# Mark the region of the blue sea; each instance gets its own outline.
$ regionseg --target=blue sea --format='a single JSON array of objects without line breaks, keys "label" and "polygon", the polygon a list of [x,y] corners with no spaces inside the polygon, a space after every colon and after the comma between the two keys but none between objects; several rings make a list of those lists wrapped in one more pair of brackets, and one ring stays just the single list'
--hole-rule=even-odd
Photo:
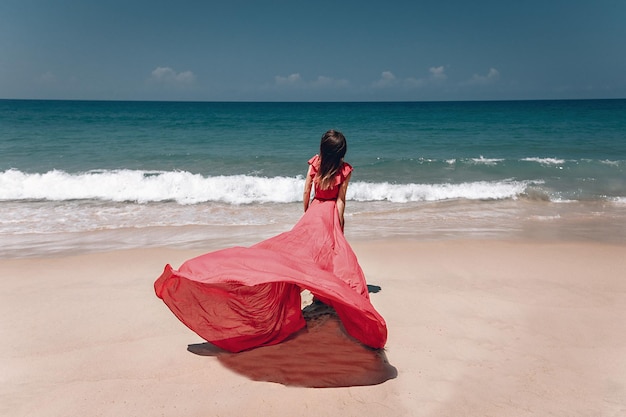
[{"label": "blue sea", "polygon": [[250,244],[291,228],[302,214],[302,191],[308,159],[317,152],[321,135],[330,128],[341,130],[349,140],[346,160],[354,166],[346,211],[346,234],[349,240],[394,239],[564,239],[626,243],[626,100],[447,102],[292,103],[217,102],[149,102],[0,100],[0,257],[47,256],[56,254],[144,247],[208,248]]}]

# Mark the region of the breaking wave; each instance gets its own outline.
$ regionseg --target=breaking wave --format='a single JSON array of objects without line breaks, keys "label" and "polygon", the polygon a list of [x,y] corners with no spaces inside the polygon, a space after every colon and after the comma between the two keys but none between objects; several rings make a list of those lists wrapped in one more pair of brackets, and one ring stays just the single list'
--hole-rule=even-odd
[{"label": "breaking wave", "polygon": [[[231,204],[286,203],[301,201],[304,182],[303,177],[263,177],[247,175],[207,176],[181,171],[102,170],[75,174],[57,170],[41,173],[26,173],[12,169],[0,173],[0,201],[35,200],[63,201],[68,200],[96,200],[146,203],[153,202],[174,201],[180,204],[194,204],[206,202],[219,202]],[[458,199],[485,200],[510,199],[524,194],[529,181],[500,180],[457,183],[425,184],[397,184],[385,182],[353,182],[348,191],[347,199],[358,201],[388,201],[396,203]]]}]

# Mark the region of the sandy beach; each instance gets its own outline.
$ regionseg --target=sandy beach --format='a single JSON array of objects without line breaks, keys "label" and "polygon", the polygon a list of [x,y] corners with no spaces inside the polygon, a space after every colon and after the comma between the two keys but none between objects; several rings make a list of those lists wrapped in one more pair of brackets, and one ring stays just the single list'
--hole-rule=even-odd
[{"label": "sandy beach", "polygon": [[[354,363],[344,362],[342,388],[299,387],[317,372],[316,379],[335,372],[328,344],[316,336],[315,329],[297,335],[284,347],[223,356],[180,323],[154,294],[152,285],[167,262],[176,267],[201,251],[165,249],[142,249],[49,258],[0,259],[3,288],[0,301],[0,416],[338,416],[626,416],[626,249],[623,245],[577,242],[462,240],[422,242],[394,240],[352,243],[371,286],[373,304],[388,322],[389,339],[384,353],[363,350],[353,354]],[[371,386],[359,375],[369,357],[385,369],[386,376]],[[342,337],[340,327],[331,320],[321,324],[340,342]]]}]

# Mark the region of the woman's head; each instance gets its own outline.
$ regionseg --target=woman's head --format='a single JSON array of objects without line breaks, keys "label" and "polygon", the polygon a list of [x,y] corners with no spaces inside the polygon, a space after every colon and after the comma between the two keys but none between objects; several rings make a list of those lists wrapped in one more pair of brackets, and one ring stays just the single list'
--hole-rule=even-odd
[{"label": "woman's head", "polygon": [[321,159],[318,180],[320,188],[325,189],[332,188],[333,184],[333,180],[335,175],[341,166],[344,155],[345,156],[347,149],[347,143],[345,137],[341,132],[334,130],[329,130],[322,136],[320,146],[320,157]]},{"label": "woman's head", "polygon": [[324,160],[324,157],[331,159],[341,160],[345,155],[347,150],[347,144],[346,140],[344,136],[341,132],[334,130],[329,130],[322,136],[320,146],[320,155]]}]

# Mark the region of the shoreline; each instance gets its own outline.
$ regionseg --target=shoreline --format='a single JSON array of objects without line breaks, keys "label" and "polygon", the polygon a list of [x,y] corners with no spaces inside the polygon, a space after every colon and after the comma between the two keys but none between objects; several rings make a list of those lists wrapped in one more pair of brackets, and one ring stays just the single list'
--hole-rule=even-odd
[{"label": "shoreline", "polygon": [[[555,203],[527,200],[467,201],[445,201],[399,204],[350,202],[346,214],[346,238],[353,243],[387,240],[419,241],[498,240],[553,242],[588,242],[626,244],[626,212],[623,204],[608,204],[599,202]],[[205,251],[234,246],[248,246],[291,229],[302,215],[301,202],[283,205],[221,206],[217,220],[211,211],[205,208],[180,206],[179,210],[191,210],[190,215],[201,223],[181,224],[143,222],[122,226],[114,222],[106,225],[80,226],[76,228],[70,219],[48,230],[49,225],[42,219],[39,223],[43,225],[26,233],[9,229],[0,233],[3,244],[0,248],[0,259],[67,256],[76,253],[95,253],[105,251],[163,247]],[[223,220],[230,217],[232,224]],[[94,220],[86,215],[86,220]]]},{"label": "shoreline", "polygon": [[[167,262],[177,268],[184,260],[210,250],[154,248],[111,251],[39,258],[0,259],[0,270],[5,288],[0,296],[1,331],[0,354],[0,414],[16,416],[100,415],[187,416],[293,415],[295,409],[299,415],[496,416],[566,415],[570,416],[619,415],[626,410],[626,337],[621,326],[626,318],[625,244],[569,241],[506,240],[502,239],[417,241],[396,239],[368,241],[351,241],[369,283],[381,290],[371,294],[372,302],[388,323],[389,337],[385,352],[389,364],[397,369],[397,376],[381,384],[340,388],[302,388],[254,380],[227,367],[223,361],[189,352],[187,346],[205,342],[178,321],[153,293],[152,285]],[[320,357],[325,357],[324,346],[318,346]]]}]

